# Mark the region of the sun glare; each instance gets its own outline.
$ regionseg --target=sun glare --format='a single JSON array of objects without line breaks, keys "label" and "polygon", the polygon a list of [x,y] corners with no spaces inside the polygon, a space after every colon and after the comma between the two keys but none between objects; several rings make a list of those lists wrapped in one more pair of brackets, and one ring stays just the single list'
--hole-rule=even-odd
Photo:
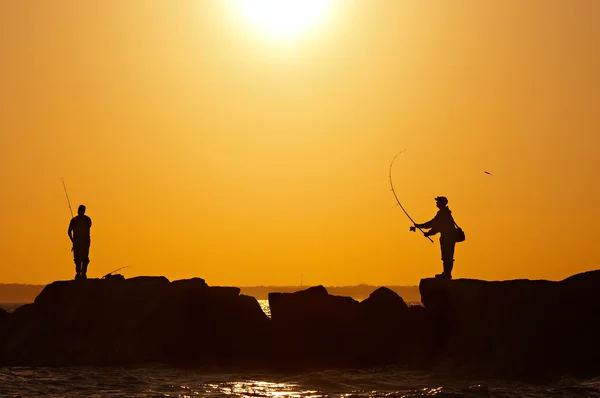
[{"label": "sun glare", "polygon": [[231,0],[237,8],[249,22],[262,32],[275,39],[290,39],[295,38],[301,35],[321,21],[335,0]]}]

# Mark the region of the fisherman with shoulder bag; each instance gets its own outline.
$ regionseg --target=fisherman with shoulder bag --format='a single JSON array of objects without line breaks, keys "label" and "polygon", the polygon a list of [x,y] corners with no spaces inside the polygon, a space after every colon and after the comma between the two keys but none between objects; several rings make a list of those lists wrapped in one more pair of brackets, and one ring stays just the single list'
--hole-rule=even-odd
[{"label": "fisherman with shoulder bag", "polygon": [[443,273],[435,275],[437,278],[452,279],[451,273],[453,268],[455,245],[458,242],[463,242],[465,239],[465,232],[456,224],[448,207],[448,198],[441,196],[435,197],[436,205],[439,210],[433,219],[425,223],[421,224],[416,223],[410,229],[414,232],[416,228],[430,229],[424,233],[427,238],[438,233],[441,233],[440,244],[443,266]]}]

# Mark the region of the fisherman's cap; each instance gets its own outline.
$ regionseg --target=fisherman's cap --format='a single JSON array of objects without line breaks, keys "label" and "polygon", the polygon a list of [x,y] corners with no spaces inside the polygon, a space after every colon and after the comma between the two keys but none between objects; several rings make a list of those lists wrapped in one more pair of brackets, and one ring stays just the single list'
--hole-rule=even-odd
[{"label": "fisherman's cap", "polygon": [[446,197],[442,196],[439,196],[435,198],[435,201],[443,204],[446,205],[448,204],[448,199]]}]

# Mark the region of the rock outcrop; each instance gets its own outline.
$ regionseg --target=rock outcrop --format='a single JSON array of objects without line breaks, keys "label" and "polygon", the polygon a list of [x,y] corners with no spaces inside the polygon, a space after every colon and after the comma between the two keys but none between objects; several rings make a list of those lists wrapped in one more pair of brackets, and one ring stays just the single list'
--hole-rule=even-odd
[{"label": "rock outcrop", "polygon": [[255,298],[241,295],[236,287],[210,287],[200,278],[171,282],[163,277],[138,277],[125,280],[113,278],[107,280],[59,281],[46,286],[33,303],[20,307],[11,314],[0,329],[0,361],[4,364],[47,365],[83,365],[155,362],[194,363],[200,364],[226,362],[233,357],[238,361],[250,360],[264,345],[268,320]]},{"label": "rock outcrop", "polygon": [[279,361],[289,367],[309,367],[322,365],[337,366],[343,365],[346,358],[346,351],[353,346],[349,331],[354,327],[356,314],[359,306],[359,302],[349,297],[333,296],[328,294],[327,290],[322,286],[316,286],[305,290],[293,293],[269,293],[269,303],[271,312],[272,354]]},{"label": "rock outcrop", "polygon": [[517,280],[493,282],[465,279],[448,281],[437,279],[423,279],[420,284],[422,301],[433,323],[434,335],[430,345],[436,357],[432,362],[441,368],[459,370],[472,375],[535,378],[557,377],[568,374],[587,375],[597,375],[600,371],[600,363],[597,359],[600,354],[600,293],[600,271],[593,271],[573,276],[560,282],[537,280]]},{"label": "rock outcrop", "polygon": [[384,287],[377,289],[369,297],[360,303],[352,298],[329,295],[324,286],[319,286],[293,293],[270,293],[269,298],[272,317],[271,333],[273,333],[271,352],[278,363],[297,368],[353,367],[377,366],[398,363],[413,363],[417,358],[421,358],[421,349],[424,348],[427,322],[423,307],[408,307],[402,298],[391,290]]}]

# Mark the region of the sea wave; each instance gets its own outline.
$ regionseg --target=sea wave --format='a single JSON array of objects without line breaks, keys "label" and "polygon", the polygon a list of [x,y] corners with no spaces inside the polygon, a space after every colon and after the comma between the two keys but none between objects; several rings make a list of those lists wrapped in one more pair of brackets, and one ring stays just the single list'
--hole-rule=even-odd
[{"label": "sea wave", "polygon": [[401,397],[409,398],[426,397],[452,398],[465,397],[471,398],[486,397],[505,398],[528,397],[532,398],[561,397],[600,397],[600,379],[584,380],[564,379],[554,384],[529,384],[496,380],[462,380],[421,372],[416,372],[397,367],[363,370],[352,369],[293,374],[253,373],[220,373],[208,370],[177,369],[161,366],[141,367],[80,367],[58,368],[0,367],[0,394],[4,397],[24,397],[35,396],[58,397],[191,397],[195,396],[218,397],[229,396],[262,397]]}]

